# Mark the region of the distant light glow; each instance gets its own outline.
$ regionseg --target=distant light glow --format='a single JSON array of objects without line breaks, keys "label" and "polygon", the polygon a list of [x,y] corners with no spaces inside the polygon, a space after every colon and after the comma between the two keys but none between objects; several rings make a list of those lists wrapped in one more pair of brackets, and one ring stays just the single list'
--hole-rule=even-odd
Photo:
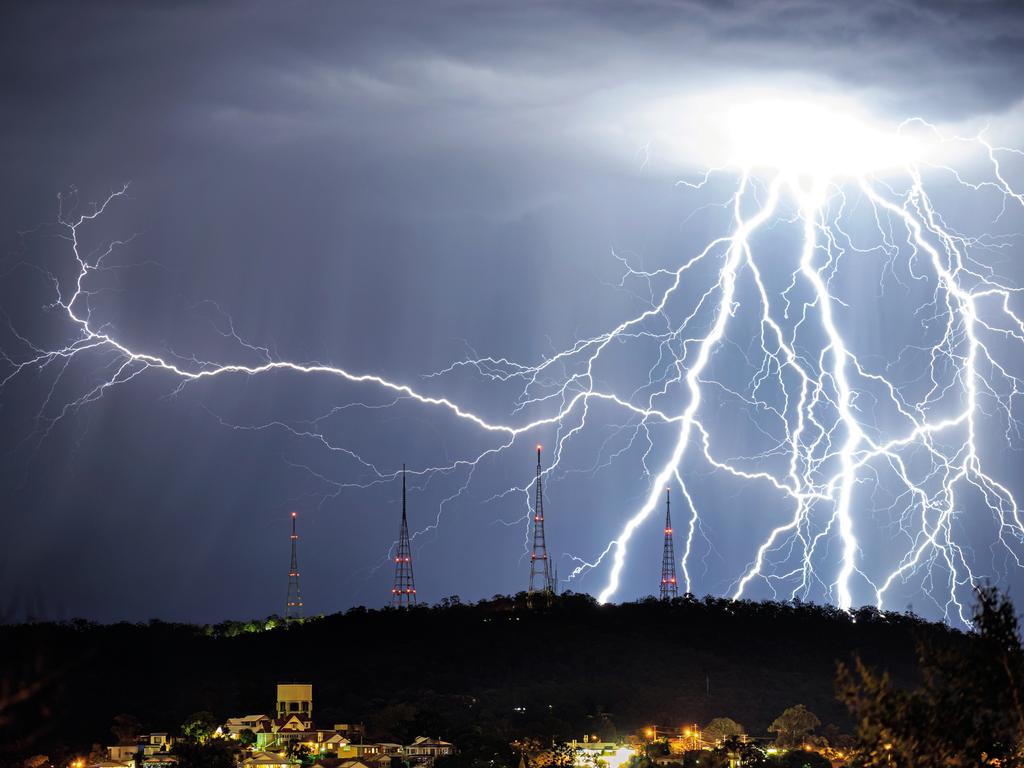
[{"label": "distant light glow", "polygon": [[818,178],[853,176],[900,167],[914,160],[919,152],[915,142],[908,136],[874,127],[856,114],[796,99],[766,99],[739,103],[730,110],[728,121],[730,138],[734,146],[734,163],[745,168],[768,168]]},{"label": "distant light glow", "polygon": [[923,144],[910,132],[900,131],[897,123],[883,121],[855,100],[839,93],[836,86],[757,88],[732,86],[675,96],[652,98],[625,119],[621,130],[635,146],[641,146],[651,164],[667,168],[722,168],[771,170],[823,179],[839,176],[854,176],[900,169],[922,156]]}]

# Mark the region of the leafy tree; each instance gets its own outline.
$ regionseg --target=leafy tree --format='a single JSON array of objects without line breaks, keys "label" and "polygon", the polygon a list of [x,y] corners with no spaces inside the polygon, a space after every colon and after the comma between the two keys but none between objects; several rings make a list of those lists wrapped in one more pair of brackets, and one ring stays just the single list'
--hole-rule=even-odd
[{"label": "leafy tree", "polygon": [[781,768],[831,768],[831,762],[822,755],[815,751],[802,749],[791,749],[776,757],[773,763]]},{"label": "leafy tree", "polygon": [[684,768],[723,768],[728,765],[727,760],[724,756],[724,753],[709,752],[704,750],[686,750],[680,757],[680,765]]},{"label": "leafy tree", "polygon": [[181,726],[182,734],[191,741],[202,744],[208,740],[218,726],[217,720],[211,712],[205,711],[192,713]]},{"label": "leafy tree", "polygon": [[567,768],[575,764],[577,756],[577,750],[570,745],[565,743],[560,743],[538,754],[536,758],[532,763],[539,768]]},{"label": "leafy tree", "polygon": [[247,748],[255,744],[257,739],[256,735],[250,728],[244,728],[239,733],[239,744]]},{"label": "leafy tree", "polygon": [[287,752],[290,757],[296,758],[304,765],[310,762],[311,749],[305,744],[292,741],[288,747]]},{"label": "leafy tree", "polygon": [[856,738],[842,731],[837,725],[831,723],[824,728],[821,740],[827,746],[837,750],[848,751],[854,749],[856,742]]},{"label": "leafy tree", "polygon": [[142,724],[137,718],[132,715],[123,713],[115,716],[110,730],[118,741],[118,744],[130,744],[135,741],[142,728]]},{"label": "leafy tree", "polygon": [[711,720],[704,728],[702,734],[705,740],[715,743],[722,741],[730,737],[742,735],[745,732],[743,726],[731,718],[725,717],[718,717]]},{"label": "leafy tree", "polygon": [[901,766],[954,768],[997,764],[1005,768],[1024,765],[1024,649],[1021,644],[1018,621],[1011,602],[992,587],[978,588],[973,622],[978,634],[969,638],[954,638],[955,642],[918,644],[918,655],[922,684],[911,691],[897,687],[888,673],[877,674],[857,659],[853,669],[840,665],[837,683],[838,693],[858,722],[858,745],[866,768]]},{"label": "leafy tree", "polygon": [[777,733],[776,744],[782,747],[788,747],[801,746],[821,723],[819,719],[802,704],[799,704],[788,708],[772,722],[768,729],[770,733]]},{"label": "leafy tree", "polygon": [[730,766],[734,765],[744,768],[760,768],[768,764],[764,751],[752,743],[745,741],[741,741],[738,735],[726,737],[713,752],[723,765]]},{"label": "leafy tree", "polygon": [[195,741],[180,741],[173,747],[172,752],[178,759],[177,768],[235,768],[235,758],[234,751],[230,743],[225,740],[213,739],[202,743]]}]

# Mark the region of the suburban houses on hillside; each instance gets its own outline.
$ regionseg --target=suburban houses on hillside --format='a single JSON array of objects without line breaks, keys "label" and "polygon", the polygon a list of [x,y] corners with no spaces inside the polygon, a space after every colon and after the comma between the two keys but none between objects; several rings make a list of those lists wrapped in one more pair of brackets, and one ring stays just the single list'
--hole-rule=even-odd
[{"label": "suburban houses on hillside", "polygon": [[[436,758],[455,753],[453,743],[421,735],[408,744],[385,742],[366,742],[363,724],[339,723],[327,728],[318,727],[313,718],[313,691],[310,683],[282,683],[277,685],[277,699],[273,714],[250,714],[229,718],[210,732],[210,738],[228,739],[240,743],[244,755],[238,764],[246,768],[285,768],[302,764],[341,768],[391,768],[395,758],[410,767],[432,768]],[[172,753],[176,738],[166,732],[154,732],[107,748],[105,759],[88,763],[87,768],[173,768],[179,759]]]}]

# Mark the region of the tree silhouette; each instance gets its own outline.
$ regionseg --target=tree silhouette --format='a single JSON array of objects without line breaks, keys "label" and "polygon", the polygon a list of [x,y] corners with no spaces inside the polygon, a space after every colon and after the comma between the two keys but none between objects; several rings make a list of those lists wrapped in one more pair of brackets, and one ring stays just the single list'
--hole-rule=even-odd
[{"label": "tree silhouette", "polygon": [[978,636],[951,643],[921,642],[918,647],[922,683],[911,691],[898,687],[887,673],[878,674],[857,659],[853,669],[840,665],[837,683],[838,693],[858,722],[858,741],[865,767],[913,766],[919,768],[999,765],[1005,768],[1024,765],[1024,657],[1016,614],[1010,601],[993,587],[978,588],[973,620]]},{"label": "tree silhouette", "polygon": [[141,731],[142,725],[138,719],[132,715],[123,713],[116,716],[110,729],[117,740],[117,744],[129,744],[133,742]]},{"label": "tree silhouette", "polygon": [[716,717],[709,722],[704,728],[702,732],[704,739],[713,743],[719,742],[729,738],[742,735],[744,733],[744,729],[742,725],[731,718],[725,717]]},{"label": "tree silhouette", "polygon": [[774,720],[768,728],[769,732],[776,733],[776,744],[782,747],[801,746],[820,724],[820,720],[802,704],[799,704],[788,708]]},{"label": "tree silhouette", "polygon": [[182,734],[191,741],[202,744],[206,742],[217,728],[218,724],[216,717],[210,712],[206,711],[192,713],[181,726]]}]

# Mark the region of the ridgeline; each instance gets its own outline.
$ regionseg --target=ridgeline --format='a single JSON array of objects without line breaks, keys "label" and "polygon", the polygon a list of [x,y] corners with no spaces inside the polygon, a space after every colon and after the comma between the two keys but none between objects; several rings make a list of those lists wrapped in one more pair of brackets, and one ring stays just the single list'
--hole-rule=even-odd
[{"label": "ridgeline", "polygon": [[853,725],[834,693],[836,664],[858,655],[868,664],[889,670],[899,683],[916,679],[915,642],[967,643],[970,636],[910,615],[882,614],[868,607],[848,615],[830,606],[685,598],[599,606],[590,596],[566,594],[549,607],[528,609],[523,594],[463,605],[454,599],[406,611],[356,609],[285,626],[279,619],[200,626],[164,623],[98,625],[80,621],[0,626],[2,657],[0,699],[0,764],[30,753],[57,755],[113,742],[110,728],[116,714],[138,717],[147,731],[175,731],[190,713],[206,709],[220,718],[273,711],[276,682],[307,681],[314,685],[314,720],[327,727],[337,722],[366,722],[369,738],[406,741],[423,733],[452,740],[464,751],[489,749],[505,755],[509,740],[526,736],[572,738],[595,733],[605,738],[653,724],[705,723],[715,716],[729,716],[759,735],[784,708],[801,702],[828,724],[849,732]]}]

